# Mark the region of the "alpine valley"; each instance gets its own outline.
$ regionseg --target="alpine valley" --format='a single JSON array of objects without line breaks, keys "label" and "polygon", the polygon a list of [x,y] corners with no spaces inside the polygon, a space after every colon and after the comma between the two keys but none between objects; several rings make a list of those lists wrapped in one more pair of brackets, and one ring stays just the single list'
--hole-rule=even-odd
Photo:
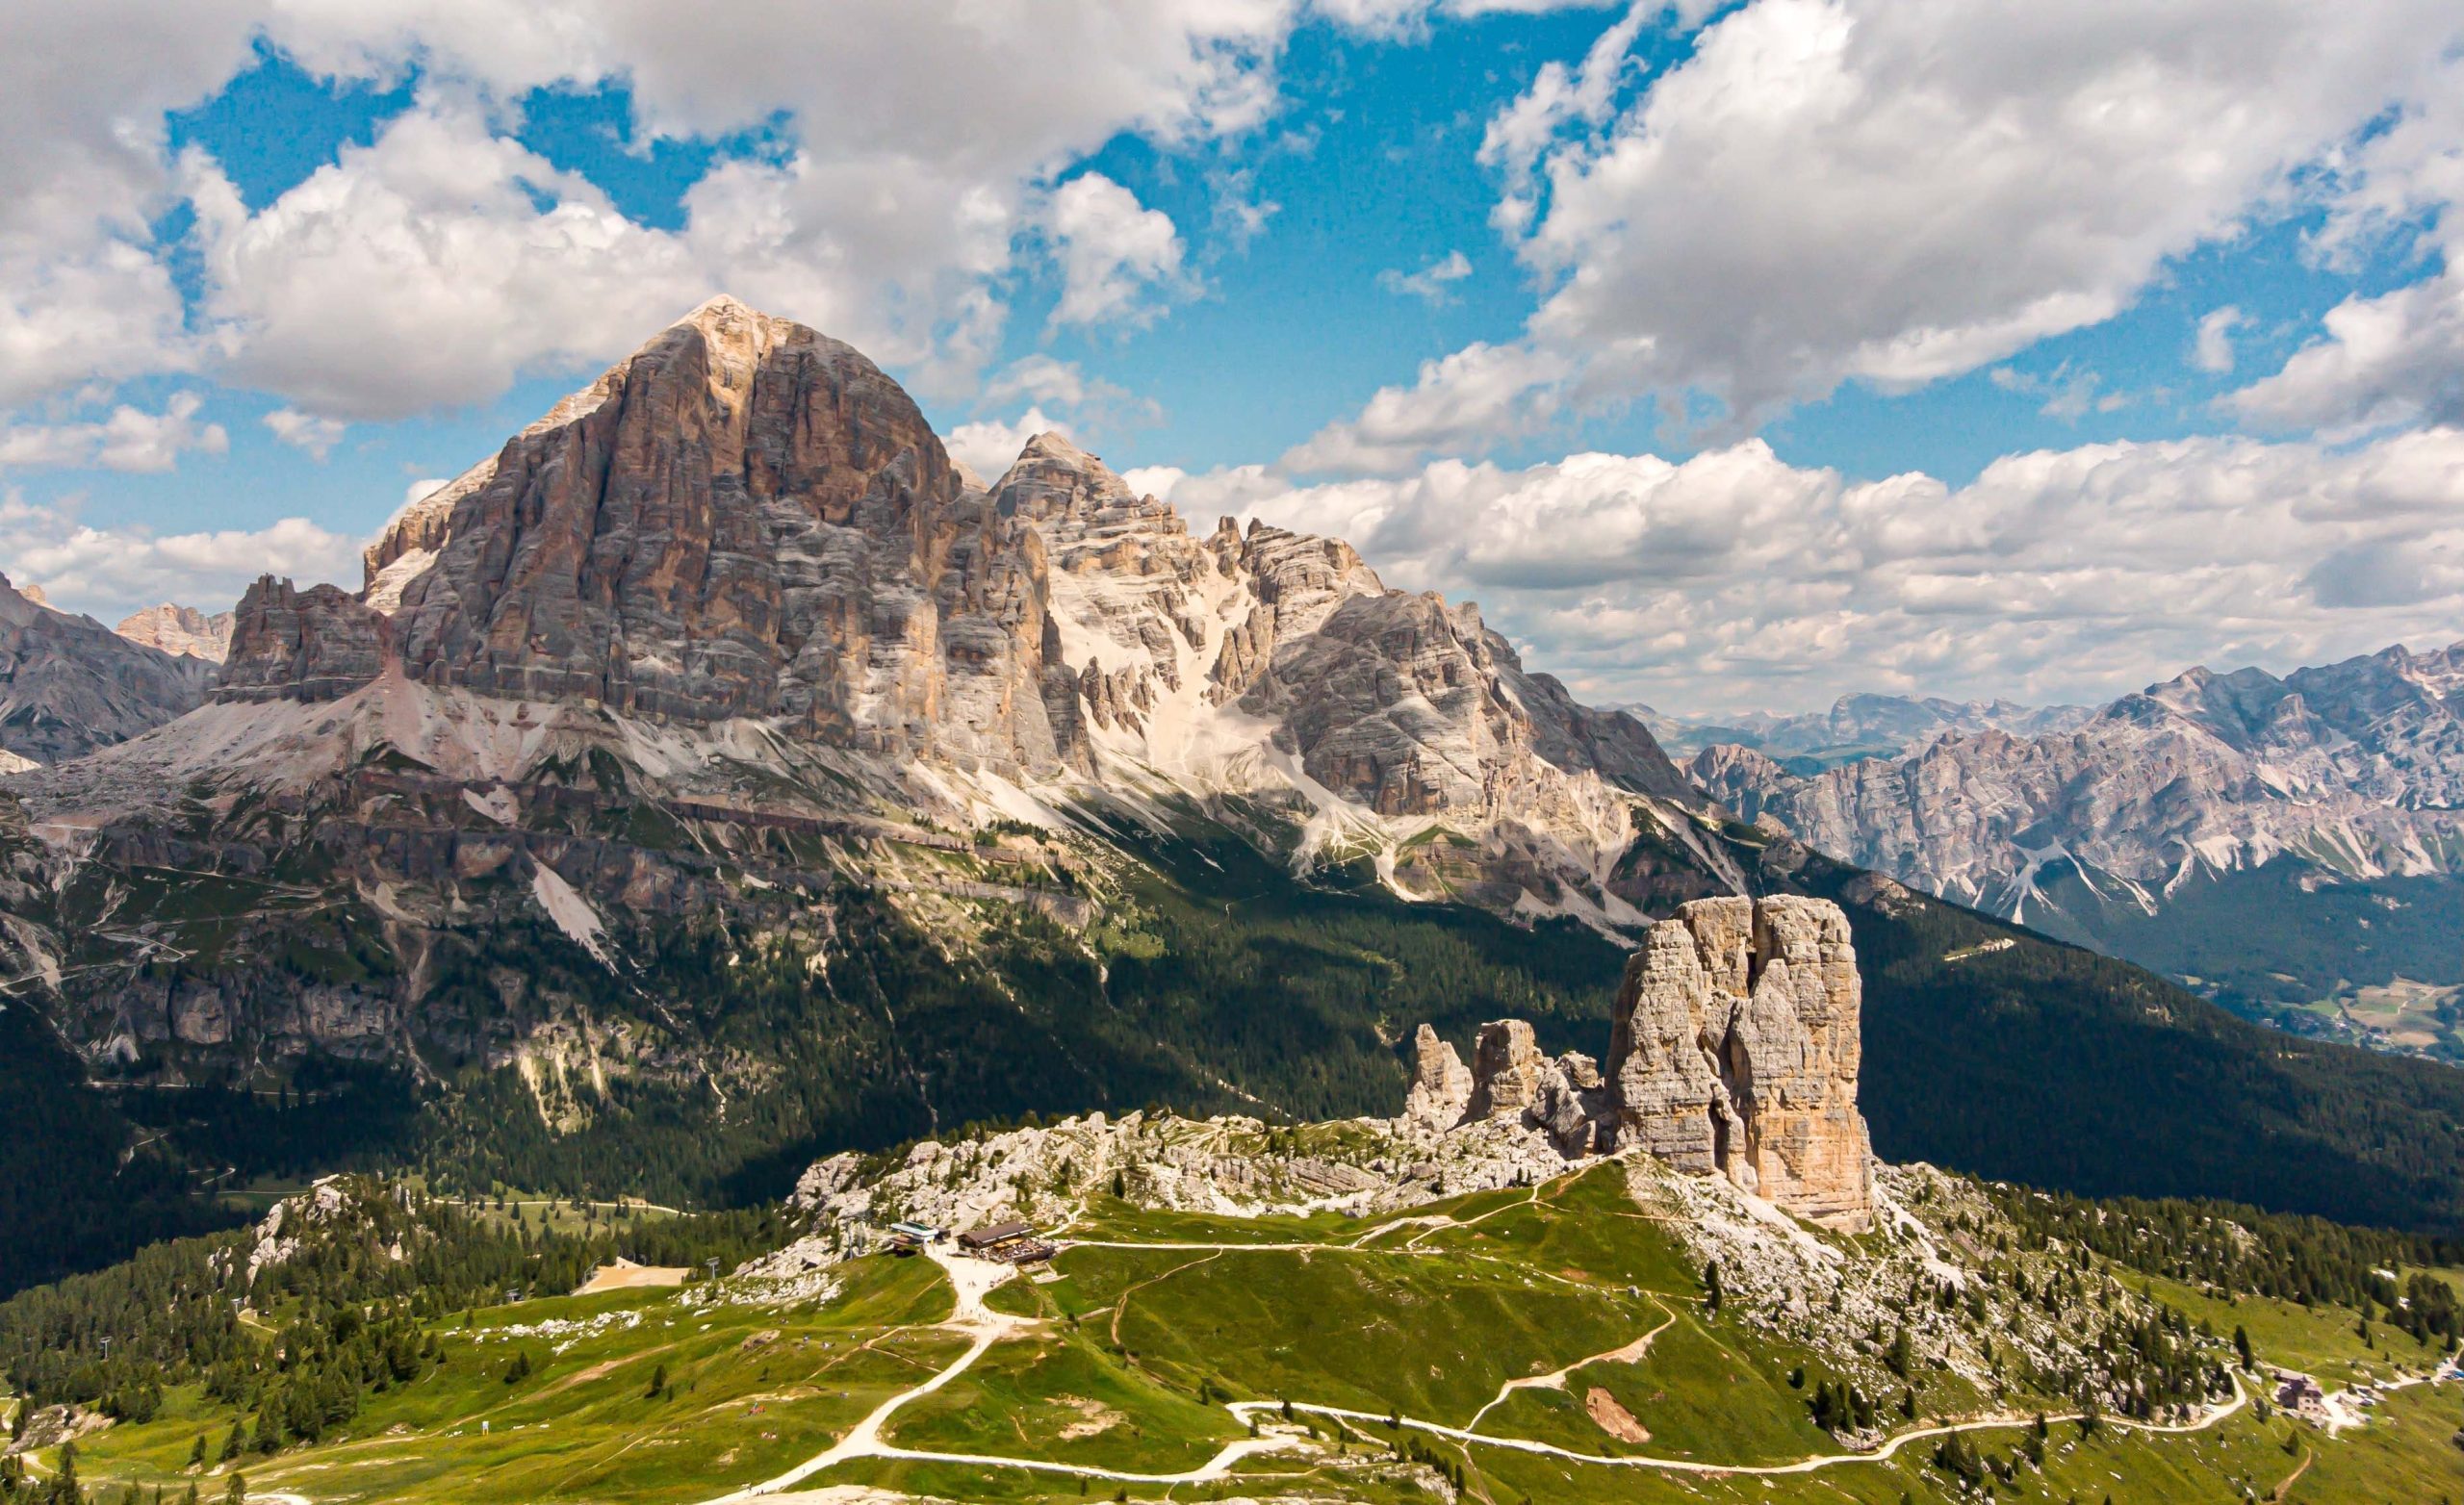
[{"label": "alpine valley", "polygon": [[[532,1501],[1240,1499],[1279,1501],[2077,1498],[2374,1500],[2464,1494],[2453,1403],[2464,1221],[2464,1073],[2254,1025],[2156,973],[2029,929],[2131,949],[2041,896],[2057,838],[2084,893],[2194,891],[2114,832],[2179,834],[2219,875],[2396,873],[2446,862],[2453,656],[2325,670],[2373,725],[2366,752],[2320,689],[2206,681],[2016,735],[2000,725],[1808,777],[1722,745],[1681,772],[1634,715],[1582,706],[1463,603],[1390,588],[1342,541],[1184,519],[1052,434],[988,483],[954,463],[906,393],[849,345],[716,298],[397,518],[367,550],[361,590],[262,578],[224,623],[167,607],[110,631],[3,589],[15,771],[0,803],[0,1374],[12,1393],[0,1498]],[[2163,821],[2215,763],[2134,746],[2143,797],[2079,834],[1978,828],[1956,865],[1868,841],[1855,790],[1935,787],[1927,761],[2099,744],[2127,725],[2182,749],[2230,708],[2251,778],[2391,781],[2328,832],[2250,815]]]}]

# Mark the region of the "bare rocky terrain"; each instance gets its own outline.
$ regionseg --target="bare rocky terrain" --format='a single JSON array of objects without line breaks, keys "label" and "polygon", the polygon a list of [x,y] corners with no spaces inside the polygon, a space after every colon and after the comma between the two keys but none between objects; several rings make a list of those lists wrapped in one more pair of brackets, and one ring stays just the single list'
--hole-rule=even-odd
[{"label": "bare rocky terrain", "polygon": [[48,766],[145,732],[197,707],[206,695],[212,664],[131,641],[87,618],[65,614],[17,590],[0,576],[0,749],[18,758]]}]

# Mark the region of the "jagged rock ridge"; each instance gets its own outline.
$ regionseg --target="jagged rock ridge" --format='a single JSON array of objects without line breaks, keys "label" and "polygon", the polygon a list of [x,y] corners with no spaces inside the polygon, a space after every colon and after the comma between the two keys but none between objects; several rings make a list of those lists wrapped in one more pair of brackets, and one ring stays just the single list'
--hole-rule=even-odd
[{"label": "jagged rock ridge", "polygon": [[[1290,810],[1304,862],[1324,852],[1380,851],[1381,874],[1399,890],[1638,925],[1641,915],[1607,892],[1608,866],[1633,837],[1641,800],[1680,811],[1702,802],[1636,720],[1581,706],[1551,676],[1530,673],[1472,604],[1387,589],[1347,545],[1256,524],[1194,537],[1176,514],[1056,435],[1040,436],[988,490],[970,485],[899,387],[849,346],[722,298],[695,312],[510,441],[498,456],[407,508],[369,550],[360,593],[263,579],[241,604],[218,698],[230,702],[346,701],[397,675],[406,686],[705,728],[755,723],[792,742],[947,772],[967,786],[1113,787],[1161,777],[1195,793],[1264,791]],[[1476,839],[1471,846],[1409,840],[1440,822]]]},{"label": "jagged rock ridge", "polygon": [[175,655],[132,642],[88,618],[66,614],[18,591],[0,575],[0,749],[33,763],[53,764],[134,737],[195,708],[203,699],[213,666],[201,658]]},{"label": "jagged rock ridge", "polygon": [[1802,779],[1750,748],[1716,746],[1697,754],[1688,771],[1707,792],[1747,819],[1769,821],[1817,849],[1965,904],[2024,920],[2041,900],[2036,880],[2048,864],[2068,860],[2122,885],[2128,900],[2152,913],[2192,875],[2249,869],[2290,855],[2354,878],[2459,872],[2464,856],[2464,644],[2417,655],[2400,647],[2279,678],[2252,668],[2222,675],[2201,668],[2116,701],[2079,728],[2024,738],[1997,730],[1941,739],[1904,758],[1860,762]]}]

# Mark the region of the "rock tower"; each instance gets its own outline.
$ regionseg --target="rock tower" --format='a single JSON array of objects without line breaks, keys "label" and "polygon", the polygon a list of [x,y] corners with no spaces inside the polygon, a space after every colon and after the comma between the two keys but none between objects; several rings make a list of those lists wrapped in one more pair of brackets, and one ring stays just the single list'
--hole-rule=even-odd
[{"label": "rock tower", "polygon": [[1482,1026],[1468,1073],[1451,1046],[1422,1026],[1408,1119],[1436,1129],[1511,1117],[1543,1132],[1563,1157],[1635,1148],[1698,1175],[1719,1173],[1794,1214],[1838,1229],[1861,1231],[1871,1221],[1871,1153],[1867,1129],[1857,1108],[1861,989],[1846,915],[1828,901],[1782,896],[1694,901],[1653,928],[1629,965],[1614,1011],[1606,1070],[1577,1053],[1551,1059],[1541,1055],[1528,1023],[1505,1019]]}]

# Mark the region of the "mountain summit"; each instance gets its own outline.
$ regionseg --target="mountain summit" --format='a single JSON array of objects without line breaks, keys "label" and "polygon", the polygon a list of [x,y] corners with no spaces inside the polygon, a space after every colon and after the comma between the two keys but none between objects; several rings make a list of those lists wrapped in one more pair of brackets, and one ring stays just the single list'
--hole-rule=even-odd
[{"label": "mountain summit", "polygon": [[[1398,891],[1574,913],[1607,927],[1638,924],[1641,914],[1608,890],[1606,863],[1649,819],[1681,835],[1702,802],[1633,717],[1581,707],[1553,677],[1529,673],[1474,606],[1387,588],[1345,543],[1225,521],[1205,537],[1059,435],[1040,435],[988,489],[968,482],[904,391],[858,351],[812,330],[719,297],[667,329],[462,476],[406,509],[370,548],[360,593],[264,578],[244,599],[216,699],[225,705],[342,701],[367,722],[354,749],[383,741],[407,712],[451,743],[489,701],[554,730],[535,747],[599,745],[634,761],[627,725],[662,727],[841,764],[831,789],[800,777],[798,803],[891,806],[937,816],[1015,804],[1022,792],[1159,779],[1199,798],[1262,796],[1303,831],[1299,857],[1374,853]],[[173,732],[130,755],[176,758],[187,734]],[[1471,845],[1410,843],[1443,822]],[[525,771],[465,747],[500,778]]]}]

